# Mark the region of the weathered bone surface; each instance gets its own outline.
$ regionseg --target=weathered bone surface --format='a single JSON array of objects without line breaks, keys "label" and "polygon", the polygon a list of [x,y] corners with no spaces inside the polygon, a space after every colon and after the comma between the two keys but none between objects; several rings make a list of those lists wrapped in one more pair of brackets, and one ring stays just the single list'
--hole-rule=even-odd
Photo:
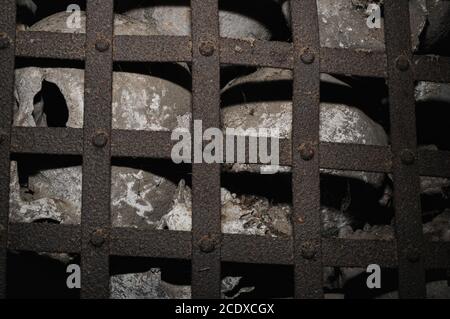
[{"label": "weathered bone surface", "polygon": [[[264,128],[278,129],[280,138],[290,139],[292,127],[292,104],[290,100],[246,101],[248,94],[248,86],[260,83],[275,83],[292,81],[292,72],[288,70],[283,70],[263,68],[252,74],[233,81],[223,89],[225,95],[229,89],[241,93],[242,99],[223,109],[223,126],[227,128],[244,129],[242,130]],[[388,138],[383,128],[358,109],[344,104],[321,103],[320,119],[321,123],[320,132],[320,141],[325,142],[345,143],[388,146]],[[359,179],[375,186],[380,186],[384,179],[384,175],[375,173],[326,170],[321,171],[325,173]],[[336,85],[346,85],[328,75],[322,75],[322,81]],[[251,168],[247,165],[236,164],[231,167],[231,171],[244,171]]]},{"label": "weathered bone surface", "polygon": [[[269,235],[273,236],[282,235],[290,235],[292,231],[289,217],[290,213],[290,209],[289,205],[284,204],[270,204],[268,199],[260,197],[246,195],[239,198],[224,188],[221,191],[222,213],[222,233],[256,235]],[[178,196],[174,199],[172,209],[162,219],[158,228],[180,231],[191,231],[192,225],[192,214],[191,191],[182,181],[178,189]]]},{"label": "weathered bone surface", "polygon": [[[153,268],[146,272],[115,275],[111,277],[111,298],[116,299],[191,299],[191,286],[173,285],[162,280],[161,275],[161,269]],[[226,277],[222,279],[222,285],[221,290],[223,299],[233,299],[243,294],[248,293],[254,290],[254,287],[244,287],[235,292],[233,296],[229,297],[225,294],[232,292],[239,284],[242,278],[240,277]]]},{"label": "weathered bone surface", "polygon": [[[72,13],[68,12],[61,12],[54,14],[39,21],[26,31],[42,31],[49,32],[72,33],[86,33],[86,13],[82,11],[80,13],[80,28],[73,28],[71,23],[66,22],[73,22],[71,19]],[[160,35],[156,29],[150,25],[144,24],[132,18],[117,14],[116,13],[114,21],[114,35]]]},{"label": "weathered bone surface", "polygon": [[[219,11],[220,36],[224,37],[240,39],[250,39],[269,40],[272,35],[271,31],[267,23],[272,13],[266,11],[265,15],[255,15],[256,10],[252,4],[247,4],[237,1],[228,1],[227,7]],[[177,1],[168,4],[160,3],[146,5],[136,8],[131,8],[123,13],[129,16],[153,26],[162,34],[166,35],[181,36],[191,36],[191,10],[187,1]],[[271,4],[272,0],[260,0],[258,4],[259,11]]]},{"label": "weathered bone surface", "polygon": [[[179,127],[184,127],[189,123],[190,115],[190,92],[180,86],[169,81],[151,76],[121,72],[115,72],[113,76],[113,120],[112,125],[114,129],[133,129],[140,130],[169,131]],[[42,107],[36,108],[35,96],[41,91],[43,81],[54,83],[60,90],[66,101],[69,113],[67,127],[82,128],[83,124],[84,96],[84,71],[79,69],[61,68],[43,68],[30,67],[16,70],[16,80],[15,93],[17,104],[14,123],[15,126],[46,126],[45,118]]]},{"label": "weathered bone surface", "polygon": [[[82,170],[81,166],[77,166],[55,169],[41,170],[35,175],[31,175],[28,180],[28,194],[21,193],[18,181],[17,163],[12,161],[11,172],[11,210],[10,217],[12,222],[35,222],[41,220],[51,220],[64,224],[79,224],[81,216],[81,198]],[[176,190],[176,185],[164,178],[146,171],[125,167],[112,166],[112,199],[111,206],[113,227],[155,227],[162,215],[170,208],[170,204]]]},{"label": "weathered bone surface", "polygon": [[[372,3],[383,5],[383,0],[317,0],[318,10],[321,45],[325,47],[361,49],[377,51],[384,50],[384,19],[382,17],[380,30],[375,28],[371,29],[367,26],[367,20],[369,16],[367,12],[368,5]],[[448,1],[444,0],[429,1],[423,0],[410,0],[410,7],[411,40],[413,49],[417,49],[420,47],[425,50],[429,50],[438,45],[443,44],[448,37],[450,30],[450,26],[447,22],[450,16],[450,5]],[[283,11],[288,21],[290,21],[290,9],[289,0],[278,0],[282,5]]]},{"label": "weathered bone surface", "polygon": [[440,83],[419,81],[415,88],[415,94],[416,102],[423,103],[443,103],[450,104],[450,84],[446,83]]}]

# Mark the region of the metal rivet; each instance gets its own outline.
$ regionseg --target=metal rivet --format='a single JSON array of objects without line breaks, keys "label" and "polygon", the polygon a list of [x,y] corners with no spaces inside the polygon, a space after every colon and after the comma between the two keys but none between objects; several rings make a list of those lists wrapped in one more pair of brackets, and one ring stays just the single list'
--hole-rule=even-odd
[{"label": "metal rivet", "polygon": [[421,255],[419,249],[418,249],[415,247],[409,247],[406,253],[406,257],[408,261],[412,263],[416,263],[420,261]]},{"label": "metal rivet", "polygon": [[108,40],[101,38],[97,40],[95,44],[96,49],[100,52],[104,52],[108,50],[110,46],[110,42]]},{"label": "metal rivet", "polygon": [[106,146],[108,142],[108,136],[106,133],[102,132],[99,132],[95,134],[92,141],[94,146],[101,148]]},{"label": "metal rivet", "polygon": [[316,250],[315,250],[313,245],[309,242],[306,242],[302,244],[301,249],[301,253],[302,257],[308,260],[312,260],[316,255]]},{"label": "metal rivet", "polygon": [[313,145],[310,143],[303,143],[299,148],[301,158],[306,161],[309,161],[313,159],[315,155],[315,151]]},{"label": "metal rivet", "polygon": [[97,229],[91,234],[90,243],[95,247],[100,247],[105,243],[106,239],[106,235],[104,230],[102,229]]},{"label": "metal rivet", "polygon": [[200,241],[199,242],[199,246],[198,246],[203,253],[209,253],[213,252],[216,248],[216,244],[217,244],[216,240],[209,235],[202,237]]},{"label": "metal rivet", "polygon": [[396,66],[398,70],[402,71],[406,71],[409,69],[410,63],[409,59],[406,56],[402,55],[398,57],[396,61]]},{"label": "metal rivet", "polygon": [[199,50],[202,55],[208,57],[213,55],[215,51],[215,47],[212,41],[206,40],[205,40],[200,43],[200,45]]},{"label": "metal rivet", "polygon": [[0,32],[0,49],[5,49],[9,47],[10,45],[11,41],[7,34],[3,32]]},{"label": "metal rivet", "polygon": [[410,149],[406,149],[402,151],[400,155],[402,163],[406,165],[411,165],[415,163],[416,157],[413,151],[409,150]]},{"label": "metal rivet", "polygon": [[301,57],[302,62],[306,64],[310,64],[314,62],[315,58],[315,54],[308,48],[304,48],[306,49],[303,49],[300,57]]}]

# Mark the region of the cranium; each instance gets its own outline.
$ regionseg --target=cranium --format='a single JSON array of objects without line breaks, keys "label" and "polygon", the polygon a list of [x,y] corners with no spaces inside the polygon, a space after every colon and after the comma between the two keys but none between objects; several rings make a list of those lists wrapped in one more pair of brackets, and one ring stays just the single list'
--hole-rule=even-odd
[{"label": "cranium", "polygon": [[[384,19],[382,14],[380,14],[381,22],[381,28],[369,28],[367,21],[370,15],[367,10],[370,4],[375,4],[383,7],[383,0],[317,0],[319,23],[321,45],[325,47],[338,48],[347,48],[368,50],[375,51],[383,51],[385,46],[384,41]],[[448,37],[450,32],[450,27],[447,22],[450,16],[450,4],[444,0],[431,1],[419,0],[411,0],[409,3],[411,31],[411,40],[412,46],[415,50],[419,49],[427,51],[438,49],[441,46],[445,46],[445,41],[448,41]],[[277,0],[282,6],[286,19],[290,22],[290,9],[289,0]]]}]

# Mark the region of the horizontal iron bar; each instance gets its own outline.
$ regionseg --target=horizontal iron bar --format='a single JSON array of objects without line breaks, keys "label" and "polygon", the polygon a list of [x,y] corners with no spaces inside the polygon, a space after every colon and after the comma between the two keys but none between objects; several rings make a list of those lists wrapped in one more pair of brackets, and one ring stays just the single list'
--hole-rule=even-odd
[{"label": "horizontal iron bar", "polygon": [[413,59],[414,74],[415,80],[446,83],[450,83],[450,57],[446,57],[433,55],[415,55]]},{"label": "horizontal iron bar", "polygon": [[159,62],[190,62],[192,59],[192,43],[190,37],[162,36],[128,36],[122,35],[114,37],[114,61],[148,62],[146,61]]},{"label": "horizontal iron bar", "polygon": [[329,266],[354,267],[366,267],[371,264],[376,264],[387,268],[396,266],[397,258],[396,243],[392,241],[368,240],[329,239],[324,239],[322,242],[324,265]]},{"label": "horizontal iron bar", "polygon": [[224,233],[222,243],[222,261],[231,262],[265,264],[284,264],[288,265],[293,264],[292,252],[292,239],[288,238],[277,238],[262,236],[239,235],[225,234]]},{"label": "horizontal iron bar", "polygon": [[423,176],[427,176],[446,177],[450,178],[450,151],[438,151],[422,150],[418,152],[420,174]]},{"label": "horizontal iron bar", "polygon": [[[17,127],[12,129],[11,153],[67,155],[82,155],[83,148],[82,141],[83,129],[65,128],[31,128]],[[333,143],[320,143],[320,167],[328,169],[379,172],[391,173],[392,168],[390,147],[365,145]],[[170,159],[172,147],[177,142],[171,140],[171,132],[160,132],[121,130],[112,130],[112,157],[119,157],[150,158]],[[450,151],[438,151],[420,150],[418,156],[421,176],[431,176],[450,177]],[[280,165],[290,166],[291,150],[290,140],[280,140]]]},{"label": "horizontal iron bar", "polygon": [[170,159],[172,148],[176,142],[171,140],[171,132],[159,132],[124,130],[112,130],[112,157],[130,157],[147,158]]},{"label": "horizontal iron bar", "polygon": [[163,230],[164,231],[145,230],[129,228],[113,228],[111,235],[111,255],[124,256],[146,257],[161,258],[190,259],[191,255],[191,232],[179,232]]},{"label": "horizontal iron bar", "polygon": [[[192,43],[190,37],[164,36],[117,35],[114,40],[114,61],[152,62],[192,62]],[[221,63],[228,64],[243,65],[289,69],[293,69],[293,51],[292,44],[287,42],[265,41],[255,41],[221,38],[220,53]],[[50,58],[74,60],[85,60],[85,34],[62,33],[30,31],[19,31],[17,34],[16,55],[22,57]],[[386,56],[384,52],[323,47],[321,51],[321,72],[325,73],[350,75],[370,77],[386,77]],[[450,82],[450,57],[423,55],[415,55],[414,59],[415,79],[434,82]]]},{"label": "horizontal iron bar", "polygon": [[[191,256],[191,233],[165,230],[150,230],[114,227],[111,231],[111,255],[180,259],[189,260]],[[13,250],[55,253],[79,253],[81,249],[80,238],[81,229],[79,225],[64,225],[28,223],[13,224],[9,225],[8,248]],[[378,264],[382,267],[389,268],[397,267],[396,243],[392,241],[336,239],[322,238],[323,259],[324,266],[349,267],[366,267],[370,264]],[[226,262],[289,265],[293,265],[292,246],[292,238],[279,238],[234,234],[223,234],[221,250],[221,261]],[[427,269],[446,269],[448,262],[447,257],[450,250],[450,242],[425,242],[425,265]]]},{"label": "horizontal iron bar", "polygon": [[54,253],[59,253],[63,252],[70,253],[79,253],[81,250],[81,227],[77,225],[40,224],[40,223],[14,223],[9,225],[8,240],[8,248],[16,250],[41,252]]},{"label": "horizontal iron bar", "polygon": [[385,78],[387,77],[386,66],[386,56],[384,52],[358,50],[334,48],[321,48],[321,72],[326,73],[335,74],[350,75],[366,77],[372,77]]},{"label": "horizontal iron bar", "polygon": [[49,58],[73,60],[85,60],[85,44],[86,38],[85,34],[45,32],[31,31],[17,31],[16,46],[16,56],[24,57],[43,58]]},{"label": "horizontal iron bar", "polygon": [[11,138],[11,153],[18,153],[41,154],[72,155],[81,155],[83,151],[83,129],[63,128],[42,128],[16,127],[12,129]]},{"label": "horizontal iron bar", "polygon": [[356,144],[320,143],[320,168],[353,170],[360,171],[383,172],[391,172],[391,168],[392,164],[390,147],[384,146],[358,145]]}]

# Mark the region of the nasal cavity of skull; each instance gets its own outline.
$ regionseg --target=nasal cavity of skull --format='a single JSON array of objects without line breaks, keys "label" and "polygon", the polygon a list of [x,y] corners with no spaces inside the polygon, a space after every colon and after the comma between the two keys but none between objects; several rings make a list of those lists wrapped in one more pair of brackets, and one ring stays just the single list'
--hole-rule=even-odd
[{"label": "nasal cavity of skull", "polygon": [[42,83],[42,89],[35,96],[33,102],[34,106],[33,117],[37,127],[66,127],[69,116],[69,110],[64,96],[56,84],[44,80]]}]

